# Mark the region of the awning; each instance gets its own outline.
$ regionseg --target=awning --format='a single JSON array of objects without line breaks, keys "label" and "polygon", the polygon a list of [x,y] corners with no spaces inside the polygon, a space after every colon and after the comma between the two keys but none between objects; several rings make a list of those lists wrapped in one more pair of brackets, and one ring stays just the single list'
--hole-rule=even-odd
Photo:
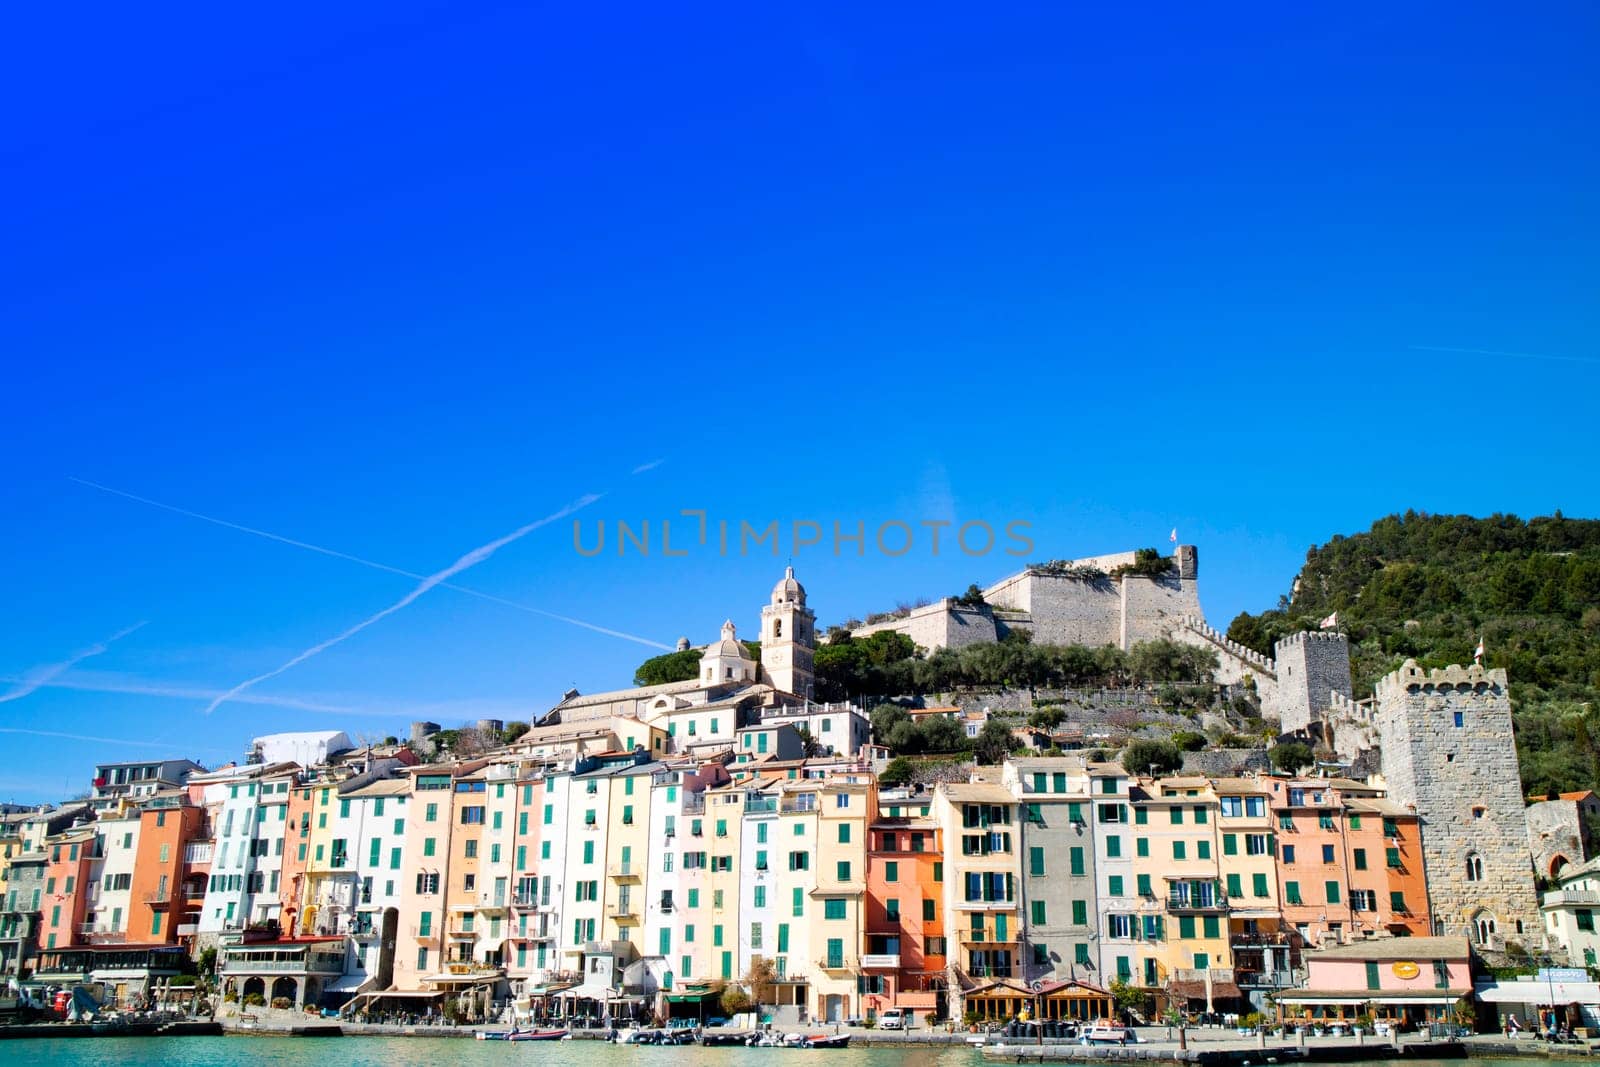
[{"label": "awning", "polygon": [[1320,992],[1312,990],[1283,991],[1277,994],[1276,999],[1280,1004],[1332,1005],[1357,1005],[1373,1002],[1388,1005],[1442,1006],[1455,1004],[1470,991],[1445,989],[1426,993],[1397,990],[1384,991],[1375,990],[1364,993],[1345,990],[1329,992]]},{"label": "awning", "polygon": [[[1207,987],[1205,981],[1172,981],[1170,988],[1175,995],[1202,1000],[1207,997]],[[1216,1000],[1240,998],[1243,994],[1239,986],[1231,981],[1213,981],[1210,985],[1212,998]]]},{"label": "awning", "polygon": [[562,995],[585,999],[604,1000],[610,1000],[621,994],[620,990],[609,987],[590,985],[586,983],[563,990]]},{"label": "awning", "polygon": [[1491,1003],[1554,1005],[1578,1004],[1600,1005],[1600,982],[1568,982],[1518,981],[1514,980],[1483,984],[1476,987],[1475,994],[1481,1000]]},{"label": "awning", "polygon": [[708,991],[679,993],[667,995],[666,1000],[670,1003],[699,1003],[720,996],[720,990],[709,990]]},{"label": "awning", "polygon": [[385,991],[370,991],[357,994],[354,1000],[402,999],[437,999],[445,994],[441,991],[405,990],[387,990]]},{"label": "awning", "polygon": [[325,992],[355,992],[376,979],[366,974],[350,974],[345,975],[325,984],[323,988]]},{"label": "awning", "polygon": [[564,992],[575,987],[573,984],[552,983],[533,987],[526,992],[527,997],[546,997]]}]

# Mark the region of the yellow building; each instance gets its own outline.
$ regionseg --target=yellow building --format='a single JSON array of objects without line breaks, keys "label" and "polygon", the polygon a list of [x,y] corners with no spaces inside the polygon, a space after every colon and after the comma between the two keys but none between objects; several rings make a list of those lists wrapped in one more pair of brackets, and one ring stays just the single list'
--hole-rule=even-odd
[{"label": "yellow building", "polygon": [[840,1022],[863,1013],[857,975],[861,973],[860,954],[866,931],[865,898],[867,878],[866,863],[869,824],[877,814],[875,790],[869,775],[831,777],[823,781],[817,795],[817,866],[812,894],[813,906],[822,912],[811,916],[811,948],[814,958],[812,1003],[817,1021]]},{"label": "yellow building", "polygon": [[[1161,779],[1140,779],[1130,791],[1135,849],[1134,870],[1138,895],[1160,909],[1162,923],[1151,942],[1158,988],[1180,1007],[1190,1007],[1186,1000],[1198,1000],[1203,1010],[1209,980],[1215,1000],[1238,993],[1215,990],[1217,980],[1231,980],[1227,898],[1220,872],[1219,804],[1208,779],[1197,777],[1176,777]],[[1220,973],[1209,977],[1204,972],[1221,968]]]},{"label": "yellow building", "polygon": [[825,977],[817,971],[817,960],[826,950],[826,943],[812,933],[822,907],[813,898],[819,868],[828,852],[821,844],[819,821],[821,782],[813,780],[783,780],[779,799],[776,838],[772,848],[775,870],[774,907],[777,937],[773,961],[778,976],[775,1024],[810,1022],[813,984]]},{"label": "yellow building", "polygon": [[1019,951],[1021,942],[1018,801],[1011,791],[994,782],[939,784],[934,795],[934,814],[942,832],[946,869],[943,880],[945,929],[953,950],[949,953],[951,1014],[960,1018],[965,991],[998,978],[1012,978],[1020,973]]},{"label": "yellow building", "polygon": [[[1211,783],[1219,802],[1218,827],[1221,838],[1221,868],[1229,909],[1228,917],[1233,985],[1242,996],[1279,987],[1291,969],[1291,944],[1283,922],[1279,898],[1274,815],[1271,809],[1272,782],[1251,778],[1216,778]],[[1213,998],[1218,995],[1213,981]]]}]

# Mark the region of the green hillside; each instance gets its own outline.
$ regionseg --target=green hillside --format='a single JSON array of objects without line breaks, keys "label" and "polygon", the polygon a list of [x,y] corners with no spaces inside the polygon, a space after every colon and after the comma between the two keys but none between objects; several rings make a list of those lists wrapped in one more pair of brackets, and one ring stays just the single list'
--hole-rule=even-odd
[{"label": "green hillside", "polygon": [[1351,640],[1356,696],[1369,695],[1374,681],[1410,657],[1427,667],[1470,663],[1480,634],[1486,646],[1486,665],[1508,669],[1524,783],[1530,794],[1600,787],[1600,521],[1566,519],[1560,514],[1525,521],[1514,516],[1436,516],[1409,512],[1377,521],[1370,530],[1311,549],[1290,594],[1276,608],[1257,615],[1241,614],[1229,625],[1229,637],[1268,655],[1275,640],[1297,630],[1314,629],[1333,611]]}]

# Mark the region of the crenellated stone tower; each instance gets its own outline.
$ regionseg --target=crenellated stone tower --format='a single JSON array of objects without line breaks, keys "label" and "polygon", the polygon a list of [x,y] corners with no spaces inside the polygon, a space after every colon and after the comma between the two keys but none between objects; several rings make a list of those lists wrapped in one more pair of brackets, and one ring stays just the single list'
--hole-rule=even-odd
[{"label": "crenellated stone tower", "polygon": [[1421,820],[1423,861],[1437,934],[1468,935],[1476,945],[1498,950],[1512,939],[1531,949],[1542,944],[1542,925],[1532,873],[1519,768],[1505,671],[1478,666],[1423,670],[1412,659],[1376,684],[1374,721],[1381,739],[1381,764],[1391,800],[1414,808]]},{"label": "crenellated stone tower", "polygon": [[785,575],[773,588],[770,603],[762,608],[761,661],[766,681],[781,691],[809,698],[812,690],[815,631],[815,616],[806,606],[806,593],[789,566]]},{"label": "crenellated stone tower", "polygon": [[1286,636],[1274,645],[1277,688],[1277,708],[1283,733],[1306,731],[1315,723],[1322,720],[1333,699],[1333,694],[1346,698],[1352,695],[1349,643],[1345,634],[1332,631],[1303,631]]}]

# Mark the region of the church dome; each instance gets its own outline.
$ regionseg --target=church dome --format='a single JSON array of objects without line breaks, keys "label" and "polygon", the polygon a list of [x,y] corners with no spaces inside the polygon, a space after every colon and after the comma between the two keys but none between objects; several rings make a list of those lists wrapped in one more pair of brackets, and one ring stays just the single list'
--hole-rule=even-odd
[{"label": "church dome", "polygon": [[788,566],[786,570],[785,577],[774,586],[771,598],[773,604],[794,603],[804,605],[806,600],[805,588],[795,579],[793,566]]},{"label": "church dome", "polygon": [[737,660],[753,660],[747,647],[737,639],[735,625],[729,620],[722,625],[720,639],[707,647],[702,655],[702,659],[730,658]]}]

